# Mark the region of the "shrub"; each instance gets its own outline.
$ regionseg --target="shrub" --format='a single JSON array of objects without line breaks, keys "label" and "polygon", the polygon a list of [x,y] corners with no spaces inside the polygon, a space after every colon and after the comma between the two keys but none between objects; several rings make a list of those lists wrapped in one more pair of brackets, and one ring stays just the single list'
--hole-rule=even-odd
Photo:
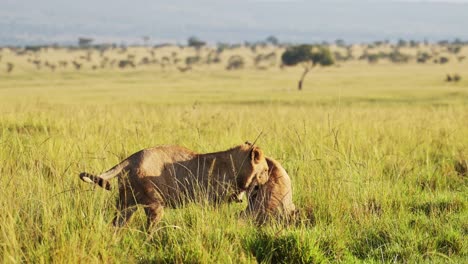
[{"label": "shrub", "polygon": [[244,60],[241,56],[237,55],[233,55],[235,56],[231,56],[228,61],[228,65],[226,67],[227,70],[234,70],[241,69],[243,68],[245,63],[244,64]]}]

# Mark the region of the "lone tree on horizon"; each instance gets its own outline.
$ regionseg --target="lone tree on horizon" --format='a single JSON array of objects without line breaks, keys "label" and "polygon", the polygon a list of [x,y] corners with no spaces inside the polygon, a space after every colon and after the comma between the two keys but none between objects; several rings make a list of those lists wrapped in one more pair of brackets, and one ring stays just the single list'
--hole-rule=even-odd
[{"label": "lone tree on horizon", "polygon": [[83,48],[84,47],[89,47],[93,41],[93,39],[91,38],[80,37],[79,39],[78,37],[78,43],[79,47]]},{"label": "lone tree on horizon", "polygon": [[272,44],[273,46],[277,46],[279,43],[279,42],[278,38],[272,35],[266,38],[266,42]]},{"label": "lone tree on horizon", "polygon": [[282,55],[281,59],[283,64],[287,66],[295,66],[299,64],[304,68],[304,70],[298,83],[298,90],[302,90],[303,82],[307,74],[311,69],[317,65],[326,66],[332,65],[334,62],[334,60],[329,49],[323,46],[309,45],[304,44],[288,48]]},{"label": "lone tree on horizon", "polygon": [[206,45],[206,42],[199,39],[199,38],[193,36],[188,39],[187,43],[189,47],[193,47],[197,50]]}]

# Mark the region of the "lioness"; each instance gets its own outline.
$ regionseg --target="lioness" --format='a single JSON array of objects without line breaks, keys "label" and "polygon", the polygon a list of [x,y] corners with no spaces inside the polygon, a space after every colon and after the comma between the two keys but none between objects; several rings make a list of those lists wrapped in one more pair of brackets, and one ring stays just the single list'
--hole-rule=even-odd
[{"label": "lioness", "polygon": [[148,228],[158,222],[163,217],[163,207],[177,207],[184,203],[198,199],[201,195],[211,201],[216,203],[224,201],[239,201],[246,190],[253,184],[264,184],[268,179],[268,164],[261,149],[249,143],[247,143],[222,152],[199,154],[185,148],[177,146],[161,146],[142,150],[130,156],[108,171],[98,176],[94,176],[85,172],[81,173],[80,177],[83,181],[96,184],[108,190],[111,188],[109,180],[117,176],[119,180],[119,198],[117,204],[119,211],[113,222],[115,226],[121,226],[125,224],[136,210],[136,205],[143,205],[147,216]]},{"label": "lioness", "polygon": [[290,177],[280,163],[270,157],[266,157],[266,160],[269,167],[269,172],[268,181],[263,185],[250,188],[248,194],[248,206],[245,212],[248,215],[252,215],[255,217],[258,224],[262,224],[269,219],[274,218],[289,221],[297,214],[296,208],[292,200],[292,189]]}]

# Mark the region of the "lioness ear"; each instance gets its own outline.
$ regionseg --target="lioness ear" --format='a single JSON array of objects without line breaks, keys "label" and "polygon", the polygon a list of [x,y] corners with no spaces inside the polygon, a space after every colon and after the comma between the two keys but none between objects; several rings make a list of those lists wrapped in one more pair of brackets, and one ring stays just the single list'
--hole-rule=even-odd
[{"label": "lioness ear", "polygon": [[257,163],[259,163],[264,157],[263,151],[260,149],[256,147],[254,147],[251,152],[251,158],[252,162]]}]

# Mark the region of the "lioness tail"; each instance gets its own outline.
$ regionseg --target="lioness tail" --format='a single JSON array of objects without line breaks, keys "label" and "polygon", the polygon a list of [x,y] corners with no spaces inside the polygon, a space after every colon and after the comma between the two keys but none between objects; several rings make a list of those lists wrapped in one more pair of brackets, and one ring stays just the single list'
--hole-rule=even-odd
[{"label": "lioness tail", "polygon": [[84,172],[80,173],[80,179],[86,182],[96,184],[103,188],[107,190],[111,190],[111,186],[108,180],[109,180],[117,176],[129,165],[129,160],[125,160],[123,161],[106,172],[101,174],[97,176]]},{"label": "lioness tail", "polygon": [[96,184],[103,188],[107,190],[111,190],[111,186],[109,182],[109,181],[103,179],[97,176],[95,176],[86,172],[83,172],[79,174],[80,178],[80,179],[86,182]]}]

